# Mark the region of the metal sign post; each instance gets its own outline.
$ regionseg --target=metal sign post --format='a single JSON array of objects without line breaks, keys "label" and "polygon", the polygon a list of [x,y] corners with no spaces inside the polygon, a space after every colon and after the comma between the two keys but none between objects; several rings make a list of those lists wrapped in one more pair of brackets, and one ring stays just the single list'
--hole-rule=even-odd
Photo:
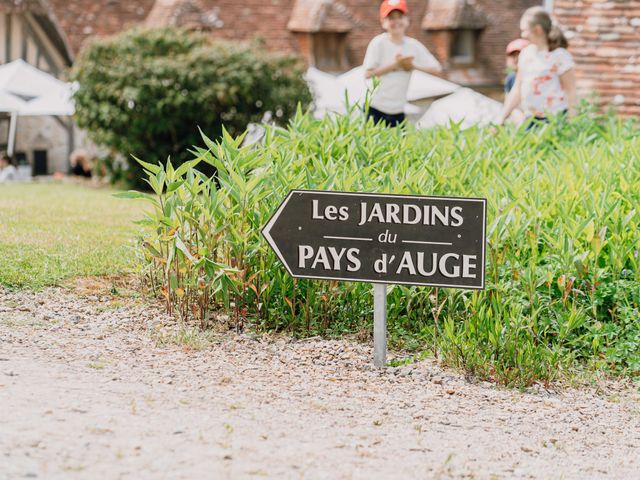
[{"label": "metal sign post", "polygon": [[472,198],[291,190],[262,230],[262,234],[292,276],[298,278],[367,282],[374,284],[374,364],[379,367],[386,365],[386,288],[388,284],[401,284],[473,289],[483,289],[485,280],[486,199]]},{"label": "metal sign post", "polygon": [[374,366],[380,368],[386,366],[387,340],[387,284],[373,284],[374,294]]}]

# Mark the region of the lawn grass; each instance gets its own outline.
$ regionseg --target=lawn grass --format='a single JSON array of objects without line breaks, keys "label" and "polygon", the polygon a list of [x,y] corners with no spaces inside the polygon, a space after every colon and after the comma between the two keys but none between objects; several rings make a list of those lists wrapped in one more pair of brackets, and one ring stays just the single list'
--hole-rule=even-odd
[{"label": "lawn grass", "polygon": [[115,198],[111,189],[91,188],[72,184],[50,183],[0,185],[0,284],[5,286],[37,289],[58,284],[71,277],[122,274],[132,270],[134,263],[134,252],[131,246],[139,227],[131,222],[141,218],[144,204]]}]

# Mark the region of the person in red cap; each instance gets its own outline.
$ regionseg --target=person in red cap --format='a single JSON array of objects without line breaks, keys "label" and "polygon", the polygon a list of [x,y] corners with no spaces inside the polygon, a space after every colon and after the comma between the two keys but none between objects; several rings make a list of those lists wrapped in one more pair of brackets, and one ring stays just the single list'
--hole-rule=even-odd
[{"label": "person in red cap", "polygon": [[509,73],[505,81],[504,90],[507,95],[514,86],[516,78],[519,55],[522,50],[530,44],[526,39],[519,38],[514,40],[509,43],[506,49],[506,65]]},{"label": "person in red cap", "polygon": [[412,70],[416,69],[436,75],[442,71],[441,65],[422,43],[415,39],[405,35],[409,25],[408,10],[405,0],[384,0],[380,7],[380,18],[382,26],[385,32],[374,37],[368,45],[363,64],[366,74],[366,78],[378,77],[380,81],[378,86],[372,94],[367,115],[376,123],[383,121],[389,126],[396,126],[404,120],[404,110]]}]

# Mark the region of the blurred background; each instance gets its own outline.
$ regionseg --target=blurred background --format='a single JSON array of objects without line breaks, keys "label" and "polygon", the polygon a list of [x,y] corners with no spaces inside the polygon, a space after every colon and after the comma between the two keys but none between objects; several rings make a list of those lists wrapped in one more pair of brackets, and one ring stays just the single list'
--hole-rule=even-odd
[{"label": "blurred background", "polygon": [[[199,32],[215,40],[250,43],[259,51],[295,55],[304,63],[306,81],[313,96],[313,107],[319,116],[331,111],[344,111],[345,90],[352,101],[362,101],[366,88],[360,66],[369,40],[382,31],[378,15],[379,1],[363,0],[149,0],[0,0],[0,119],[0,150],[9,150],[24,177],[68,172],[82,163],[85,157],[95,158],[108,155],[96,145],[88,128],[78,128],[72,96],[81,85],[70,82],[74,63],[92,43],[103,41],[130,29],[172,27]],[[444,66],[443,79],[422,74],[412,80],[406,113],[422,127],[463,118],[475,123],[492,119],[504,98],[505,46],[519,36],[519,18],[528,7],[544,4],[566,32],[577,66],[578,88],[581,98],[591,98],[598,109],[611,109],[625,117],[640,115],[640,4],[634,0],[408,0],[411,27],[408,34],[424,43]]]}]

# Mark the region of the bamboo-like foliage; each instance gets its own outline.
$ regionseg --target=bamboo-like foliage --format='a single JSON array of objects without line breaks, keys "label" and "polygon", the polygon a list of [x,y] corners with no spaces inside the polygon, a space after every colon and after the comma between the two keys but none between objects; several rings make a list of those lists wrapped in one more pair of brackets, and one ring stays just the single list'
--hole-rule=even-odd
[{"label": "bamboo-like foliage", "polygon": [[[487,289],[480,292],[394,286],[389,295],[389,330],[397,346],[431,349],[448,364],[461,367],[473,374],[518,386],[555,378],[563,368],[583,365],[639,375],[640,371],[640,273],[638,268],[640,191],[640,142],[636,123],[586,113],[568,123],[560,120],[529,134],[513,128],[461,130],[458,125],[419,132],[408,126],[392,130],[371,124],[354,110],[351,114],[318,120],[300,110],[286,128],[268,127],[262,143],[242,148],[242,137],[234,138],[225,133],[217,142],[202,135],[204,146],[195,148],[193,160],[176,168],[142,162],[155,195],[130,192],[123,196],[147,198],[154,206],[144,222],[150,231],[140,243],[150,283],[164,298],[169,309],[185,319],[196,318],[207,328],[215,310],[226,310],[237,329],[249,322],[259,329],[306,334],[366,333],[371,326],[372,302],[369,284],[292,279],[262,238],[259,231],[291,188],[429,195],[480,196],[488,198]],[[217,179],[207,178],[195,168],[202,161],[217,168]]]}]

